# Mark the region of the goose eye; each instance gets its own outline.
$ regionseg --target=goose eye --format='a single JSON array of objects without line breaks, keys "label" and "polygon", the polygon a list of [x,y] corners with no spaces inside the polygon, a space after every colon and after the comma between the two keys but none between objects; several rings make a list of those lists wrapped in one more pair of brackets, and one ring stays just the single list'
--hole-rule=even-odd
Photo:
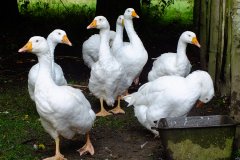
[{"label": "goose eye", "polygon": [[101,17],[99,20],[100,21],[102,21]]},{"label": "goose eye", "polygon": [[40,41],[38,40],[34,41],[38,43]]},{"label": "goose eye", "polygon": [[61,35],[60,31],[59,33],[58,31],[58,35]]},{"label": "goose eye", "polygon": [[208,98],[205,99],[208,101]]}]

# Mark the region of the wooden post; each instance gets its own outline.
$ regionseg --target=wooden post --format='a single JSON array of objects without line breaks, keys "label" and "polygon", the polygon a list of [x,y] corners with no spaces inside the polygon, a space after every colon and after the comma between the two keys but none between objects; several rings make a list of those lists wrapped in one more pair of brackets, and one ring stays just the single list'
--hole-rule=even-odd
[{"label": "wooden post", "polygon": [[210,5],[211,9],[210,16],[210,23],[209,44],[209,58],[208,67],[208,71],[212,78],[215,84],[216,78],[216,65],[217,61],[216,57],[217,57],[219,51],[218,49],[219,43],[218,45],[219,33],[219,9],[220,3],[219,5],[219,0],[212,0]]},{"label": "wooden post", "polygon": [[221,96],[228,97],[230,97],[231,93],[231,48],[232,38],[231,34],[232,30],[231,25],[231,14],[230,16],[231,10],[231,1],[229,0],[225,0],[225,14],[222,18],[226,17],[225,18],[224,28],[222,29],[225,34],[223,35],[222,36],[222,45],[224,45],[223,50],[222,61],[219,78],[221,81],[218,85],[220,89]]},{"label": "wooden post", "polygon": [[231,115],[238,121],[240,121],[240,0],[232,0],[231,19],[232,17],[231,26],[232,29],[231,32],[232,41],[231,46]]},{"label": "wooden post", "polygon": [[209,29],[208,22],[209,21],[208,8],[211,5],[208,5],[208,1],[204,0],[201,0],[200,7],[200,15],[199,13],[200,19],[200,33],[199,37],[201,46],[200,53],[200,60],[201,66],[203,70],[207,70],[207,66],[208,48],[208,34],[207,34]]}]

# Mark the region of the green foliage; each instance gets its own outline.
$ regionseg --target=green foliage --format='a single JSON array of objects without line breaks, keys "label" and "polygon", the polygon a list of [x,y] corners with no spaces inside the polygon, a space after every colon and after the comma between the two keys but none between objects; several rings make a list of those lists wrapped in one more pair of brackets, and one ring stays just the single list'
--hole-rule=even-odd
[{"label": "green foliage", "polygon": [[175,0],[174,4],[172,5],[171,5],[165,9],[165,13],[163,17],[162,15],[161,21],[171,23],[177,23],[183,25],[192,25],[193,21],[193,8],[194,4],[193,0]]},{"label": "green foliage", "polygon": [[20,0],[18,1],[19,3],[19,9],[22,14],[27,14],[28,12],[28,7],[30,3],[29,0]]},{"label": "green foliage", "polygon": [[67,3],[63,3],[63,1],[42,1],[30,0],[32,1],[26,0],[18,0],[18,4],[20,13],[25,16],[37,17],[41,17],[49,19],[60,18],[65,19],[69,18],[69,14],[73,17],[81,15],[82,16],[92,17],[94,16],[95,4],[93,1],[91,1],[84,3],[77,3],[74,1],[68,1]]},{"label": "green foliage", "polygon": [[240,159],[240,150],[239,149],[235,151],[234,150],[232,157],[232,158],[236,160],[239,159]]},{"label": "green foliage", "polygon": [[[19,7],[20,13],[24,15],[24,16],[28,16],[41,17],[45,19],[67,19],[71,21],[76,21],[76,17],[78,17],[79,21],[93,18],[95,15],[96,1],[92,0],[86,1],[81,1],[81,3],[78,1],[70,0],[66,2],[62,3],[64,1],[58,0],[60,1],[48,1],[42,0],[44,1],[30,0],[32,1],[26,0],[18,0]],[[194,4],[193,0],[152,0],[147,3],[143,3],[142,8],[143,18],[150,22],[154,22],[162,24],[171,23],[189,24],[192,23],[193,15],[193,4]]]},{"label": "green foliage", "polygon": [[172,4],[174,4],[174,0],[155,0],[155,1],[153,0],[153,1],[150,6],[151,10],[151,14],[153,17],[158,19],[158,18],[163,16],[167,7],[168,7]]},{"label": "green foliage", "polygon": [[145,19],[149,22],[159,23],[161,25],[166,25],[174,23],[176,24],[185,25],[191,25],[193,20],[193,7],[194,3],[193,0],[152,0],[149,6],[147,7],[143,7],[143,14]]}]

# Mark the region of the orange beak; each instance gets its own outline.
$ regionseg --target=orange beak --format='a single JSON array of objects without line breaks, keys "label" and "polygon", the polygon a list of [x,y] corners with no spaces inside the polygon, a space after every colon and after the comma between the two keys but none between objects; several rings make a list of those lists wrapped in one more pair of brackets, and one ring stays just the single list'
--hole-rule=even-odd
[{"label": "orange beak", "polygon": [[26,44],[21,48],[17,51],[20,53],[27,52],[31,52],[32,50],[32,42],[27,42],[27,44]]},{"label": "orange beak", "polygon": [[199,99],[196,105],[196,108],[200,108],[203,107],[204,103],[201,101]]},{"label": "orange beak", "polygon": [[200,48],[201,47],[196,37],[195,37],[193,38],[192,39],[192,44],[193,44]]},{"label": "orange beak", "polygon": [[135,11],[132,11],[132,17],[139,18],[139,17]]},{"label": "orange beak", "polygon": [[64,35],[62,41],[63,43],[68,45],[71,46],[72,46],[72,44],[68,38],[67,35]]},{"label": "orange beak", "polygon": [[96,28],[97,24],[97,21],[95,20],[94,19],[90,25],[88,25],[87,29]]}]

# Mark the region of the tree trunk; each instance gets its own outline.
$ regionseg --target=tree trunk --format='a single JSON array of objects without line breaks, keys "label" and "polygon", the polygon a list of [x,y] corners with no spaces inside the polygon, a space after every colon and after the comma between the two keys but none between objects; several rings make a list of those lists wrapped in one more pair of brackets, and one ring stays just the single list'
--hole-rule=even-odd
[{"label": "tree trunk", "polygon": [[211,6],[210,19],[210,25],[209,42],[209,54],[208,71],[210,75],[211,75],[214,82],[215,82],[216,72],[216,60],[219,50],[218,52],[219,47],[218,49],[219,44],[218,43],[219,35],[218,30],[219,32],[219,1],[215,0],[212,0],[211,3],[210,8]]},{"label": "tree trunk", "polygon": [[231,48],[231,30],[230,7],[231,7],[230,2],[229,0],[222,0],[222,8],[220,13],[222,13],[221,16],[221,30],[219,38],[220,46],[220,52],[222,54],[217,57],[218,60],[217,63],[217,78],[218,80],[216,86],[217,84],[218,92],[222,93],[220,95],[225,97],[229,97],[230,96],[231,88],[230,82],[231,76],[231,72],[230,74],[231,68],[231,56],[230,52]]},{"label": "tree trunk", "polygon": [[11,22],[11,23],[15,22],[16,19],[17,21],[19,14],[18,5],[17,0],[3,0],[5,1],[1,1],[0,10],[0,15],[1,21],[8,22],[6,23]]},{"label": "tree trunk", "polygon": [[133,8],[136,10],[137,14],[141,16],[141,9],[140,0],[97,0],[96,11],[96,16],[101,15],[105,16],[108,20],[110,24],[111,28],[111,29],[115,30],[115,26],[117,18],[120,14],[121,16],[127,8]]},{"label": "tree trunk", "polygon": [[[201,67],[203,70],[207,70],[207,64],[208,58],[207,60],[208,54],[208,43],[209,35],[208,37],[209,24],[208,20],[209,21],[208,9],[210,5],[207,3],[211,1],[201,0],[202,1],[194,0],[199,2],[196,3],[197,6],[200,1],[199,7],[200,7],[198,15],[199,15],[199,26],[200,24],[199,31],[199,37],[201,46],[200,55],[200,59]],[[195,15],[197,14],[196,12]],[[196,21],[195,23],[197,23]]]},{"label": "tree trunk", "polygon": [[240,121],[240,70],[240,28],[239,30],[240,26],[240,0],[232,0],[231,19],[232,17],[231,30],[231,34],[230,32],[232,42],[231,45],[231,115],[238,121]]},{"label": "tree trunk", "polygon": [[201,1],[199,0],[194,0],[194,4],[193,15],[193,19],[194,23],[193,21],[195,33],[198,35],[199,35],[199,33],[200,27],[199,29],[200,24],[200,20],[201,6]]},{"label": "tree trunk", "polygon": [[229,87],[230,89],[229,83],[225,83],[229,80],[230,80],[230,75],[226,73],[229,73],[230,72],[226,70],[226,56],[228,53],[226,52],[227,46],[227,40],[226,38],[228,33],[227,32],[227,27],[226,23],[228,22],[227,19],[228,10],[226,10],[227,4],[226,6],[227,1],[226,3],[227,0],[220,0],[219,11],[219,26],[218,31],[214,31],[218,33],[218,53],[216,57],[216,75],[215,73],[216,79],[216,88],[218,92],[222,96],[230,95],[230,92]]},{"label": "tree trunk", "polygon": [[226,0],[201,0],[201,7],[199,16],[200,18],[200,44],[202,45],[201,50],[201,64],[203,69],[207,69],[205,68],[206,66],[214,81],[215,87],[216,92],[218,95],[230,97],[231,95],[235,95],[233,91],[237,88],[230,83],[239,83],[235,81],[236,76],[237,70],[231,68],[236,66],[238,63],[231,61],[231,59],[236,60],[237,56],[236,58],[235,54],[233,59],[232,42],[233,38],[232,31],[238,31],[237,29],[232,27],[232,19],[230,14],[232,9],[231,6],[232,1]]}]

